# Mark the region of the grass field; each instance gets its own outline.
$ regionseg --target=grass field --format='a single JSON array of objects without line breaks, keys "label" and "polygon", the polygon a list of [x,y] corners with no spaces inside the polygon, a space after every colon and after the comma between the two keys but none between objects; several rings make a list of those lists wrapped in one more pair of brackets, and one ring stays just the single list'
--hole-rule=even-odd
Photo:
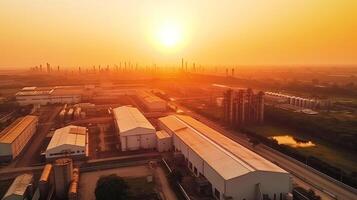
[{"label": "grass field", "polygon": [[314,156],[332,165],[340,168],[346,171],[350,172],[354,171],[357,172],[357,162],[355,154],[346,150],[342,150],[329,143],[325,142],[320,139],[310,137],[306,135],[295,131],[288,128],[270,124],[264,125],[251,127],[247,128],[259,134],[267,137],[288,135],[304,140],[308,140],[313,142],[317,146],[311,147],[303,147],[297,148],[303,155],[310,156]]}]

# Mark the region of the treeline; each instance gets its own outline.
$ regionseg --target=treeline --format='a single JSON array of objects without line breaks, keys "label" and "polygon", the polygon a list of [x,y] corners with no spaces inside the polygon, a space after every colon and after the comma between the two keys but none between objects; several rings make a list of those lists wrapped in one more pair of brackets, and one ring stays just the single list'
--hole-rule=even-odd
[{"label": "treeline", "polygon": [[298,82],[292,82],[285,85],[283,86],[279,89],[284,90],[302,92],[322,96],[320,95],[329,96],[342,96],[357,97],[357,86],[352,83],[349,83],[345,85],[332,84],[326,85],[323,87],[318,87],[314,85],[316,84],[310,84]]},{"label": "treeline", "polygon": [[250,139],[251,143],[255,144],[262,143],[270,147],[291,157],[301,162],[306,164],[315,169],[323,173],[328,175],[333,178],[353,187],[357,188],[357,172],[348,173],[323,161],[316,157],[312,156],[305,156],[298,152],[300,151],[285,145],[278,144],[277,141],[273,140],[247,129],[243,128],[239,131],[246,134]]},{"label": "treeline", "polygon": [[265,106],[265,119],[274,123],[281,124],[289,127],[309,135],[310,136],[314,136],[322,139],[338,146],[342,148],[346,148],[350,150],[357,151],[357,120],[341,120],[331,117],[324,117],[320,115],[308,115],[300,113],[296,113],[280,109],[275,108],[270,106]]}]

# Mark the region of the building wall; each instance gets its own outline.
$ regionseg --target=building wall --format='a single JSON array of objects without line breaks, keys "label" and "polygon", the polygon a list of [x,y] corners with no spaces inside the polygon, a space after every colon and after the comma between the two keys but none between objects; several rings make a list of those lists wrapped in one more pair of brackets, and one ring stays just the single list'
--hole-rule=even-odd
[{"label": "building wall", "polygon": [[48,95],[35,95],[31,96],[16,96],[16,99],[19,104],[23,106],[26,105],[34,104],[47,105],[45,104],[49,103],[50,96]]},{"label": "building wall", "polygon": [[[53,149],[47,150],[45,154],[46,154],[46,159],[61,158],[59,157],[70,156],[81,156],[85,157],[86,155],[86,147],[82,147],[70,145],[62,145]],[[68,153],[63,153],[66,152]]]},{"label": "building wall", "polygon": [[16,99],[19,104],[23,106],[26,105],[37,104],[42,105],[59,103],[63,104],[64,103],[77,103],[81,102],[81,95],[65,95],[61,96],[41,95],[34,95],[32,96],[16,96]]},{"label": "building wall", "polygon": [[[121,146],[121,150],[124,151],[130,150],[147,149],[152,149],[156,148],[157,143],[155,130],[147,130],[143,129],[139,128],[141,129],[137,129],[127,132],[127,133],[120,133],[119,135]],[[132,133],[128,133],[130,132],[135,132],[135,134]]]},{"label": "building wall", "polygon": [[22,132],[21,132],[15,140],[10,144],[4,143],[0,143],[0,156],[10,157],[13,159],[17,157],[22,151],[25,146],[26,146],[28,142],[36,131],[37,123],[38,125],[38,120],[34,120],[31,124],[29,124],[27,128]]},{"label": "building wall", "polygon": [[154,149],[156,146],[156,133],[151,133],[153,134],[140,135],[140,148],[143,149]]},{"label": "building wall", "polygon": [[280,198],[280,192],[283,197],[292,190],[291,179],[289,175],[284,173],[266,172],[259,171],[255,171],[250,173],[227,181],[226,184],[226,190],[225,192],[227,196],[231,196],[234,199],[240,200],[244,199],[248,200],[249,199],[255,199],[257,194],[258,188],[257,184],[260,184],[260,190],[262,195],[267,194],[273,200],[274,200],[274,193],[277,200],[281,199]]},{"label": "building wall", "polygon": [[202,174],[212,185],[212,191],[214,192],[216,188],[220,193],[223,198],[222,194],[224,193],[225,189],[225,181],[222,176],[221,176],[212,168],[198,155],[193,151],[179,138],[178,138],[175,134],[173,138],[174,144],[174,146],[175,150],[180,151],[188,161],[188,167],[195,175],[195,167],[197,170],[196,177],[200,174]]},{"label": "building wall", "polygon": [[157,148],[158,152],[161,152],[170,151],[172,147],[172,137],[169,137],[165,138],[157,138]]}]

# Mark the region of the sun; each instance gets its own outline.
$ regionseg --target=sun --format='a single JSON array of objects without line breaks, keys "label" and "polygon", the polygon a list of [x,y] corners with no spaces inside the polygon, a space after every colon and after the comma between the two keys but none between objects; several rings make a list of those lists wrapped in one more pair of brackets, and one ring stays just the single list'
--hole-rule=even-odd
[{"label": "sun", "polygon": [[161,26],[160,26],[157,33],[157,38],[160,44],[165,47],[168,48],[172,48],[176,47],[182,42],[183,36],[182,30],[178,25],[172,24],[165,24]]}]

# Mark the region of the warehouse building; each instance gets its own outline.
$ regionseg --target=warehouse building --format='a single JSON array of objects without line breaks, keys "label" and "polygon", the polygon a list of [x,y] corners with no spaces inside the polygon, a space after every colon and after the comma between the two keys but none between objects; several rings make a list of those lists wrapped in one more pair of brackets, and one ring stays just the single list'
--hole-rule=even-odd
[{"label": "warehouse building", "polygon": [[285,199],[285,196],[291,192],[292,188],[292,181],[289,173],[267,160],[216,131],[189,116],[175,115],[159,118],[159,126],[173,136],[173,144],[175,151],[181,152],[184,157],[188,167],[192,172],[196,176],[207,180],[207,184],[211,190],[213,196],[217,199],[247,200],[254,199]]},{"label": "warehouse building", "polygon": [[83,87],[79,86],[57,86],[53,87],[23,87],[20,91],[16,93],[15,97],[17,102],[22,106],[34,104],[43,105],[61,103],[59,104],[72,103],[79,103],[83,99],[88,99],[91,94],[91,91],[87,90]]},{"label": "warehouse building", "polygon": [[144,149],[154,149],[156,146],[156,130],[140,111],[137,108],[129,106],[124,106],[113,109],[113,113],[117,130],[118,130],[118,134],[120,142],[120,147],[122,151]]},{"label": "warehouse building", "polygon": [[156,147],[158,152],[162,152],[169,151],[172,149],[172,139],[171,135],[168,134],[165,130],[161,130],[156,132],[157,147]]},{"label": "warehouse building", "polygon": [[16,200],[31,199],[33,195],[33,189],[34,191],[33,184],[33,175],[31,174],[23,174],[18,176],[17,176],[6,193],[2,199],[3,200]]},{"label": "warehouse building", "polygon": [[37,126],[38,122],[38,117],[36,116],[28,115],[18,119],[0,133],[0,161],[10,161],[18,156],[36,131]]},{"label": "warehouse building", "polygon": [[84,158],[88,156],[88,142],[87,131],[86,127],[70,125],[56,130],[47,148],[45,153],[46,159],[50,160],[62,157],[80,158]]},{"label": "warehouse building", "polygon": [[164,100],[158,97],[150,92],[149,92],[141,90],[137,91],[137,96],[144,105],[147,110],[151,112],[163,112],[167,110],[167,102]]}]

